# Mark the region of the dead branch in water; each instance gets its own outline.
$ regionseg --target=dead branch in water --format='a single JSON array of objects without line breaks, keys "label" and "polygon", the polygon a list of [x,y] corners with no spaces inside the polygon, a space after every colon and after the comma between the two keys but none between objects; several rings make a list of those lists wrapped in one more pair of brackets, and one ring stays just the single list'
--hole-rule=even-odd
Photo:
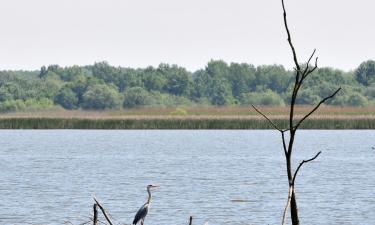
[{"label": "dead branch in water", "polygon": [[[94,201],[95,201],[97,206],[99,207],[108,223],[111,225],[115,225],[114,224],[109,217],[107,212],[106,210],[94,196]],[[94,222],[95,224],[95,221]]]},{"label": "dead branch in water", "polygon": [[98,205],[95,203],[93,206],[93,225],[97,225],[98,221],[98,213],[97,209]]}]

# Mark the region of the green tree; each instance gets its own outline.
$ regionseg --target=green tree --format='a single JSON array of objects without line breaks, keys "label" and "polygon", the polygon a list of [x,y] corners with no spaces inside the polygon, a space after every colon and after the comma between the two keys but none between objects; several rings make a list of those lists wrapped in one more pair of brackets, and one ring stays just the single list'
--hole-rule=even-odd
[{"label": "green tree", "polygon": [[73,90],[67,87],[65,87],[61,89],[58,94],[55,98],[55,103],[60,105],[66,109],[70,109],[69,110],[78,108],[78,98]]},{"label": "green tree", "polygon": [[228,77],[229,69],[228,64],[222,60],[211,60],[207,65],[205,70],[212,78],[215,77],[219,77],[221,78]]},{"label": "green tree", "polygon": [[349,97],[348,95],[347,103],[351,106],[362,106],[360,107],[368,105],[368,101],[364,96],[359,93],[352,93]]},{"label": "green tree", "polygon": [[106,62],[98,62],[93,65],[91,69],[93,76],[106,82],[107,83],[118,84],[120,75],[121,74],[121,70],[112,66],[111,66]]},{"label": "green tree", "polygon": [[229,71],[227,77],[231,85],[232,93],[234,97],[239,98],[241,94],[249,91],[251,87],[251,85],[255,80],[255,76],[256,70],[254,66],[252,65],[247,64],[243,63],[241,64],[235,63],[231,63],[229,69]]},{"label": "green tree", "polygon": [[97,85],[89,86],[86,91],[83,95],[83,102],[82,104],[83,108],[88,109],[110,109],[119,108],[121,105],[122,100],[121,96],[115,88],[108,86],[104,84],[95,84]]},{"label": "green tree", "polygon": [[149,91],[162,91],[165,86],[166,86],[167,82],[167,80],[165,76],[160,72],[152,67],[148,67],[144,72],[144,84],[145,88]]},{"label": "green tree", "polygon": [[185,68],[179,67],[176,65],[160,64],[157,70],[160,73],[166,78],[166,83],[164,87],[164,90],[169,93],[175,95],[181,95],[186,94],[188,88],[191,83],[191,76],[190,74]]},{"label": "green tree", "polygon": [[124,98],[123,107],[128,108],[143,106],[148,105],[151,103],[151,99],[150,95],[147,91],[140,87],[132,87],[134,88],[129,88],[129,89],[125,91]]},{"label": "green tree", "polygon": [[370,86],[370,85],[375,83],[375,61],[373,60],[368,60],[368,61],[361,63],[359,67],[356,69],[355,74],[357,81],[362,84],[366,86]]},{"label": "green tree", "polygon": [[227,83],[226,83],[224,79],[214,79],[211,89],[212,92],[210,96],[211,96],[211,103],[214,105],[222,106],[227,105],[234,103],[234,100],[231,92],[230,85]]},{"label": "green tree", "polygon": [[42,66],[40,70],[39,77],[42,78],[46,76],[48,72],[47,68],[44,66]]},{"label": "green tree", "polygon": [[313,92],[313,90],[309,89],[304,89],[306,90],[301,90],[299,94],[298,99],[296,99],[296,104],[303,105],[310,105],[317,104],[321,99],[321,97]]},{"label": "green tree", "polygon": [[141,75],[143,72],[142,70],[138,70],[130,69],[126,68],[128,69],[122,69],[120,75],[119,79],[119,83],[117,85],[119,88],[120,92],[124,92],[127,89],[133,87],[143,87],[143,81],[142,83]]},{"label": "green tree", "polygon": [[197,70],[193,75],[193,89],[191,93],[192,98],[195,100],[203,98],[209,98],[210,96],[209,92],[210,94],[209,87],[213,86],[212,85],[212,79],[208,73],[204,70]]},{"label": "green tree", "polygon": [[290,73],[291,72],[286,71],[284,67],[280,65],[266,65],[262,66],[258,66],[257,68],[256,75],[255,87],[252,88],[258,91],[264,91],[268,89],[270,89],[275,92],[280,93],[285,92],[288,87],[291,83],[291,79],[292,77]]}]

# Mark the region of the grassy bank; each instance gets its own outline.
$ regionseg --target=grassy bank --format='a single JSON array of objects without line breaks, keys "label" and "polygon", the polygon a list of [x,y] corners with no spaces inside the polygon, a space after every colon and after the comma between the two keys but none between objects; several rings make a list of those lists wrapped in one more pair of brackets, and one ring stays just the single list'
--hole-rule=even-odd
[{"label": "grassy bank", "polygon": [[[149,108],[115,111],[67,111],[63,110],[30,112],[22,112],[0,115],[0,129],[270,129],[269,124],[253,110],[243,107],[239,108],[231,107],[222,108],[206,107],[198,107],[194,108],[178,108]],[[324,107],[308,120],[306,120],[302,128],[307,129],[375,129],[375,108],[352,108]],[[279,127],[287,127],[288,121],[288,109],[285,107],[263,107],[262,111],[271,117]],[[296,111],[296,116],[300,117],[309,111],[310,107],[298,107]]]}]

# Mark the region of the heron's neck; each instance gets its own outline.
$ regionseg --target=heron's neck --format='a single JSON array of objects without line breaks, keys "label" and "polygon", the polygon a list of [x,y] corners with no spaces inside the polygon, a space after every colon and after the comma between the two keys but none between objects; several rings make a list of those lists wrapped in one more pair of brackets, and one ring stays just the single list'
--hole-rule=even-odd
[{"label": "heron's neck", "polygon": [[152,199],[152,195],[150,189],[149,188],[147,189],[148,195],[148,199],[147,203],[150,204]]}]

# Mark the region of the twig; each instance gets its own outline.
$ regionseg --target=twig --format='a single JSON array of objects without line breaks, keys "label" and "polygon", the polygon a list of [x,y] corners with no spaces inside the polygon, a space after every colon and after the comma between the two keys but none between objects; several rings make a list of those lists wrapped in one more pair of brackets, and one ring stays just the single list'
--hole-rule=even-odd
[{"label": "twig", "polygon": [[284,23],[288,37],[288,42],[292,50],[293,55],[293,59],[295,63],[297,71],[300,71],[300,66],[297,59],[297,55],[295,49],[295,48],[292,42],[290,33],[289,28],[287,22],[287,16],[285,7],[284,0],[282,0],[283,13],[284,19]]},{"label": "twig", "polygon": [[320,151],[312,158],[307,160],[303,160],[299,165],[295,172],[293,177],[292,182],[290,185],[294,187],[295,181],[295,180],[300,169],[303,165],[304,164],[314,160],[321,154],[321,151]]},{"label": "twig", "polygon": [[99,208],[100,208],[104,216],[110,225],[113,225],[114,224],[109,217],[104,207],[100,204],[98,200],[94,197],[94,200]]},{"label": "twig", "polygon": [[309,69],[309,66],[310,62],[315,54],[316,53],[316,49],[315,48],[309,59],[307,62],[306,67],[303,73],[304,74],[306,74]]},{"label": "twig", "polygon": [[331,95],[321,100],[313,109],[298,122],[294,127],[295,130],[302,124],[305,119],[306,119],[317,110],[320,106],[320,105],[324,103],[328,100],[334,97],[341,89],[341,87],[339,88]]},{"label": "twig", "polygon": [[318,61],[318,59],[320,58],[316,57],[315,62],[315,66],[304,74],[305,79],[309,74],[310,74],[316,70],[318,66],[317,67]]},{"label": "twig", "polygon": [[278,127],[275,123],[264,114],[253,105],[252,106],[253,108],[268,121],[272,126],[274,128],[279,131],[283,133],[283,132],[284,131],[279,128]]}]

